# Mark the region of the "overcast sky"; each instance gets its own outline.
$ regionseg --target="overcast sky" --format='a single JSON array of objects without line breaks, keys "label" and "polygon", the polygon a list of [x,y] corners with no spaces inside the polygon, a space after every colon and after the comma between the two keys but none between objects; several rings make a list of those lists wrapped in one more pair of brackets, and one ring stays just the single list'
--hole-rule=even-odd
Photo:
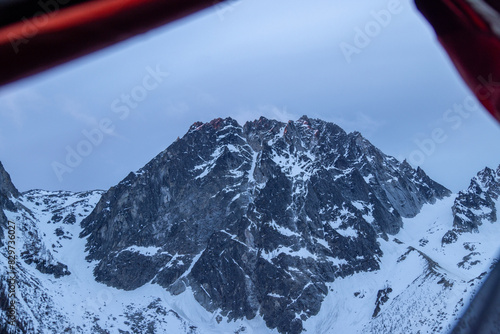
[{"label": "overcast sky", "polygon": [[420,166],[434,179],[454,191],[466,188],[472,176],[485,166],[496,167],[500,162],[499,127],[471,96],[438,43],[431,28],[416,10],[412,1],[382,0],[317,0],[313,1],[283,0],[242,0],[211,8],[201,13],[31,78],[0,88],[0,159],[21,191],[37,188],[52,190],[75,190],[106,189],[116,184],[130,172],[139,169],[186,132],[192,123],[230,116],[242,123],[264,116],[284,121],[296,119],[303,115],[335,122],[347,131],[357,130],[387,154]]}]

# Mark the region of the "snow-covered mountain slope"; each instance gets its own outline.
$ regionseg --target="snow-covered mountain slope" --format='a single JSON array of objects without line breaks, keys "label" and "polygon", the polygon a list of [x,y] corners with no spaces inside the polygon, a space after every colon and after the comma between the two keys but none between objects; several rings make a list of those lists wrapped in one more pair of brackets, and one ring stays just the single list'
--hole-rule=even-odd
[{"label": "snow-covered mountain slope", "polygon": [[[93,191],[84,193],[54,192],[36,190],[21,194],[18,198],[10,198],[18,211],[5,210],[8,220],[16,223],[17,273],[16,302],[17,322],[16,326],[8,326],[5,310],[0,313],[0,333],[163,333],[210,333],[233,333],[239,330],[249,333],[260,333],[269,332],[262,320],[242,320],[229,324],[219,323],[216,315],[204,310],[190,293],[174,297],[157,285],[149,284],[133,291],[124,291],[96,282],[93,273],[96,263],[90,263],[85,260],[85,239],[77,238],[81,232],[80,221],[93,209],[103,192]],[[1,282],[5,285],[8,268],[6,252],[2,247],[0,259],[0,272]],[[0,295],[6,298],[6,286],[2,285]],[[148,254],[148,248],[136,250]],[[53,269],[59,267],[65,268],[62,272]]]},{"label": "snow-covered mountain slope", "polygon": [[[17,203],[23,204],[39,220],[23,217],[23,208],[17,213],[7,211],[8,220],[17,221],[19,247],[34,240],[28,236],[36,231],[49,257],[66,265],[70,274],[56,279],[54,275],[40,272],[34,264],[18,261],[19,271],[17,297],[19,301],[17,308],[20,332],[27,333],[166,333],[241,333],[273,333],[261,319],[239,320],[229,323],[217,314],[206,311],[195,299],[190,289],[177,296],[173,296],[158,285],[150,283],[133,291],[122,291],[94,281],[93,269],[97,262],[89,263],[85,260],[85,239],[72,238],[82,230],[77,224],[81,218],[78,214],[96,204],[101,192],[88,192],[85,197],[79,194],[33,191],[22,195]],[[329,291],[318,314],[305,322],[304,327],[309,333],[445,333],[455,321],[491,267],[491,260],[499,250],[499,229],[492,223],[481,225],[478,233],[463,235],[452,245],[441,246],[442,234],[452,226],[453,219],[451,209],[454,200],[453,196],[431,205],[425,205],[417,217],[404,220],[404,229],[387,241],[380,239],[383,255],[380,259],[380,270],[350,275],[328,284]],[[63,203],[78,203],[67,214],[76,213],[77,221],[71,225],[52,221],[53,213],[36,204],[45,202],[56,198],[63,208]],[[462,265],[472,247],[482,263]],[[59,229],[63,229],[64,235],[57,236]],[[1,268],[6,268],[3,256]]]},{"label": "snow-covered mountain slope", "polygon": [[[380,240],[384,255],[381,259],[381,270],[374,272],[362,273],[337,280],[328,287],[331,291],[325,300],[324,305],[318,316],[307,322],[305,328],[313,332],[326,333],[448,333],[492,267],[500,251],[499,232],[498,225],[489,223],[479,227],[479,233],[460,236],[455,244],[442,246],[441,241],[442,235],[453,225],[452,207],[455,195],[432,205],[425,205],[417,217],[404,220],[404,228],[389,241]],[[376,305],[384,294],[387,298],[376,313]],[[471,248],[475,251],[474,261],[470,261]]]},{"label": "snow-covered mountain slope", "polygon": [[[77,193],[34,190],[19,194],[0,164],[0,231],[3,235],[0,251],[0,331],[27,333],[301,333],[445,333],[451,328],[491,268],[500,248],[500,227],[488,214],[499,207],[495,182],[481,182],[482,194],[488,193],[493,204],[483,209],[462,199],[470,189],[454,196],[424,173],[383,154],[358,133],[348,134],[333,124],[305,118],[286,124],[264,119],[241,126],[229,119],[193,125],[187,134],[143,168],[109,190]],[[9,275],[6,219],[16,224],[17,283],[17,326],[5,327],[9,299],[6,282]],[[453,243],[443,242],[443,236],[455,228],[458,202],[463,213],[468,207],[479,216],[476,230],[457,233]],[[472,183],[483,180],[487,169],[473,179]]]}]

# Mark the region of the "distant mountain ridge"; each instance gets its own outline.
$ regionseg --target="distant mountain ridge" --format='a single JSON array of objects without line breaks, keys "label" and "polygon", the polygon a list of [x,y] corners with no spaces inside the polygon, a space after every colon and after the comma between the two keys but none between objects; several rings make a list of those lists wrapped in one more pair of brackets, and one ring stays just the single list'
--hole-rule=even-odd
[{"label": "distant mountain ridge", "polygon": [[465,191],[461,191],[456,199],[452,209],[454,217],[453,223],[454,227],[443,238],[443,243],[452,243],[456,241],[458,234],[465,233],[478,232],[478,227],[486,220],[492,223],[497,222],[497,211],[495,203],[498,199],[500,194],[500,166],[495,170],[487,167],[478,173],[471,181],[469,188]]}]

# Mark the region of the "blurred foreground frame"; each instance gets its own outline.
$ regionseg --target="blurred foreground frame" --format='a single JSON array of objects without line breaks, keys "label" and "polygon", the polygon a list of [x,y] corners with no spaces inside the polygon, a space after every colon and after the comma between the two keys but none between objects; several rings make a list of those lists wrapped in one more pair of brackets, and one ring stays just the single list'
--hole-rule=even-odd
[{"label": "blurred foreground frame", "polygon": [[0,0],[0,86],[22,79],[115,44],[223,2],[222,0]]},{"label": "blurred foreground frame", "polygon": [[[22,79],[99,50],[223,2],[222,0],[0,0],[0,86]],[[434,28],[438,39],[471,91],[496,120],[500,122],[500,0],[415,0],[418,9]],[[500,332],[500,266],[497,264],[453,330],[452,334],[493,333]]]},{"label": "blurred foreground frame", "polygon": [[467,85],[481,103],[497,121],[500,121],[500,0],[415,0],[418,9],[425,17],[435,30],[438,39]]},{"label": "blurred foreground frame", "polygon": [[[0,86],[39,73],[56,66],[107,47],[212,6],[235,2],[234,0],[41,0],[0,0]],[[441,44],[447,52],[460,74],[482,105],[500,122],[500,49],[500,0],[415,0],[417,7],[434,28]]]}]

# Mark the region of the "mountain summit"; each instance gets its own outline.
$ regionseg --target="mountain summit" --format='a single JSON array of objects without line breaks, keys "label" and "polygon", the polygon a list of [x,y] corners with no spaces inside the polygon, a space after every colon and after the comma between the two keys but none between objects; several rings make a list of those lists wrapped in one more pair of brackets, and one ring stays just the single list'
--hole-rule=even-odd
[{"label": "mountain summit", "polygon": [[455,200],[452,210],[454,218],[453,225],[453,229],[447,232],[443,238],[443,243],[448,244],[456,242],[459,234],[465,233],[478,232],[479,226],[483,224],[483,220],[494,224],[497,220],[497,213],[496,204],[500,195],[500,166],[495,170],[487,167],[479,172],[472,180],[468,189],[460,192]]},{"label": "mountain summit", "polygon": [[402,218],[416,217],[423,205],[450,195],[450,191],[432,180],[419,168],[415,170],[406,162],[401,162],[383,153],[357,132],[347,133],[335,124],[302,116],[299,120],[284,123],[264,118],[240,126],[235,120],[228,118],[193,124],[188,132],[136,173],[130,173],[124,180],[104,194],[92,213],[83,220],[81,237],[87,237],[88,261],[99,261],[94,272],[97,281],[123,290],[134,290],[150,282],[158,284],[176,296],[189,288],[199,303],[206,309],[230,320],[245,317],[249,319],[261,314],[267,325],[284,333],[298,333],[302,331],[304,321],[318,313],[328,291],[326,283],[355,273],[379,270],[379,259],[383,254],[377,239],[397,234],[403,225]]},{"label": "mountain summit", "polygon": [[[430,178],[420,169],[385,155],[357,132],[347,133],[337,125],[305,117],[285,123],[264,118],[241,125],[230,118],[194,123],[185,134],[141,169],[107,191],[72,192],[35,190],[19,193],[0,163],[0,234],[4,233],[0,247],[0,333],[139,333],[144,334],[295,333],[444,333],[453,329],[463,310],[494,266],[500,235],[496,220],[500,201],[500,170],[486,168],[473,178],[468,189],[454,195]],[[15,243],[5,243],[8,224],[10,242],[14,234]],[[11,324],[13,302],[15,306],[15,324]],[[16,271],[12,272],[14,254]]]}]

